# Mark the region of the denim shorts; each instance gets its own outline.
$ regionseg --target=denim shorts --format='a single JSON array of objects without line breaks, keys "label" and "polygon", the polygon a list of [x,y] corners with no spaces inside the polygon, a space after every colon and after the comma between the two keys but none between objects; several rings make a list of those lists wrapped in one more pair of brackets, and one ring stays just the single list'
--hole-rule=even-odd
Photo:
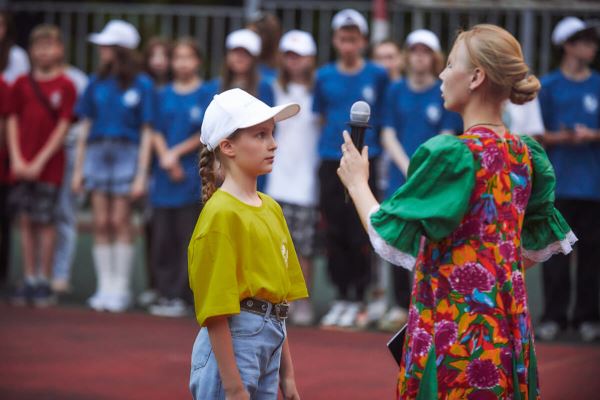
[{"label": "denim shorts", "polygon": [[[232,339],[236,362],[242,381],[252,400],[276,400],[278,395],[279,375],[282,348],[286,335],[285,321],[281,321],[270,315],[270,309],[265,316],[244,311],[228,318]],[[201,328],[193,347],[191,361],[190,390],[194,399],[199,400],[225,400],[225,394],[219,374],[218,366],[211,346],[207,328]]]},{"label": "denim shorts", "polygon": [[137,171],[139,145],[131,141],[119,139],[104,139],[90,142],[87,147],[85,155],[83,170],[85,186],[86,190],[103,192],[109,194],[121,195],[128,194]]}]

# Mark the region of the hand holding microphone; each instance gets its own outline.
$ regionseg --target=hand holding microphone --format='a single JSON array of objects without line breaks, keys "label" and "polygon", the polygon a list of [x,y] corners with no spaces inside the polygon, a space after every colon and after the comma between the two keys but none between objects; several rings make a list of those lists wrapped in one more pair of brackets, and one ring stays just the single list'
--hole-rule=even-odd
[{"label": "hand holding microphone", "polygon": [[[344,131],[344,143],[342,146],[342,157],[338,171],[338,175],[346,189],[356,181],[365,180],[368,182],[369,171],[368,154],[368,148],[364,148],[364,138],[365,130],[369,127],[368,122],[370,115],[370,107],[365,101],[360,101],[353,104],[351,108],[349,125],[351,129],[350,135]],[[349,198],[347,189],[346,190],[345,201],[348,202]]]}]

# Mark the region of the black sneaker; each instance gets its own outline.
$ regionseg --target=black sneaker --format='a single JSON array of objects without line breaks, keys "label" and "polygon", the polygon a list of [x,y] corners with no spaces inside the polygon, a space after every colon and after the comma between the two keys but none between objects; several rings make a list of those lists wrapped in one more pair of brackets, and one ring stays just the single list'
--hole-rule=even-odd
[{"label": "black sneaker", "polygon": [[37,287],[30,283],[25,282],[14,290],[10,297],[10,304],[17,306],[24,306],[32,303]]},{"label": "black sneaker", "polygon": [[34,306],[39,307],[46,307],[54,304],[56,300],[54,295],[48,282],[44,282],[37,285],[34,292],[33,297],[33,302]]}]

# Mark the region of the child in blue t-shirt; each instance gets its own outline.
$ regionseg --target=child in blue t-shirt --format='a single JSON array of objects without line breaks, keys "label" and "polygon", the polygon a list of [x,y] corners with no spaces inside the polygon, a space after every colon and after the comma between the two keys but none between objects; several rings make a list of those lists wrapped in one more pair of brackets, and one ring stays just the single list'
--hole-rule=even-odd
[{"label": "child in blue t-shirt", "polygon": [[[420,145],[435,135],[442,133],[456,134],[462,131],[461,115],[444,109],[438,76],[444,66],[444,61],[439,40],[433,32],[421,28],[410,33],[406,40],[406,78],[392,84],[386,94],[386,106],[383,113],[382,143],[391,160],[388,170],[388,178],[385,198],[390,197],[405,181],[409,159]],[[406,322],[410,297],[410,278],[407,270],[392,266],[393,282],[392,291],[395,295],[395,304],[379,321],[380,329],[396,331]]]},{"label": "child in blue t-shirt", "polygon": [[76,193],[84,187],[91,192],[94,232],[93,256],[97,278],[97,291],[89,300],[89,304],[94,310],[125,311],[131,304],[131,274],[134,264],[134,234],[132,222],[132,201],[141,198],[146,190],[152,135],[150,124],[154,114],[153,87],[149,78],[139,72],[135,51],[141,39],[134,25],[120,20],[111,20],[105,27],[102,32],[90,35],[90,41],[99,46],[100,64],[98,73],[93,75],[76,109],[77,113],[83,121],[83,129],[78,141],[72,187]]},{"label": "child in blue t-shirt", "polygon": [[[598,37],[595,29],[575,17],[567,17],[560,21],[553,32],[552,39],[554,44],[560,47],[563,53],[559,69],[542,78],[542,87],[539,98],[546,132],[540,139],[545,146],[556,173],[556,204],[579,238],[577,263],[575,305],[571,323],[579,330],[583,340],[590,341],[600,337],[600,318],[599,301],[600,269],[597,264],[600,257],[600,169],[600,74],[590,68],[598,50]],[[560,330],[566,329],[569,322],[567,314],[570,302],[570,256],[558,255],[545,263],[543,268],[544,298],[544,312],[541,323],[538,327],[536,336],[546,340],[553,340]]]},{"label": "child in blue t-shirt", "polygon": [[200,147],[199,135],[204,111],[201,105],[210,102],[202,88],[202,82],[199,76],[199,70],[202,60],[200,49],[192,38],[183,38],[175,42],[172,51],[172,68],[174,80],[159,92],[154,127],[156,132],[152,141],[158,157],[153,166],[150,190],[150,200],[153,210],[152,219],[152,236],[151,263],[159,296],[158,303],[149,307],[150,314],[166,316],[184,316],[192,299],[188,281],[187,268],[187,245],[200,209],[200,181],[198,177],[198,155],[196,150]]},{"label": "child in blue t-shirt", "polygon": [[[364,59],[362,54],[367,44],[368,27],[365,18],[355,10],[345,9],[336,14],[332,20],[333,44],[337,53],[337,60],[320,68],[317,72],[315,84],[313,110],[321,116],[323,122],[318,147],[321,164],[319,168],[320,204],[326,228],[326,241],[328,253],[328,265],[331,279],[338,291],[338,298],[321,321],[323,327],[339,326],[347,328],[355,325],[371,275],[369,241],[351,204],[344,201],[344,189],[337,175],[337,171],[341,157],[342,132],[346,129],[352,104],[361,100],[368,102],[371,107],[370,129],[366,130],[365,141],[371,157],[378,157],[382,151],[379,139],[379,131],[385,91],[389,80],[384,69]],[[370,178],[371,186],[375,188],[376,172],[372,167]]]}]

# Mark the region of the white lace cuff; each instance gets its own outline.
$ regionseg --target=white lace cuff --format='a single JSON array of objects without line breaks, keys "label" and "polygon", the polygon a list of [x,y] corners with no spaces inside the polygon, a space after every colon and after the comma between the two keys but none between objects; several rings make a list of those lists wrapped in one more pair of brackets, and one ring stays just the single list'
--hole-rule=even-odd
[{"label": "white lace cuff", "polygon": [[395,265],[400,266],[410,271],[413,270],[416,263],[416,258],[410,254],[403,252],[387,243],[377,232],[373,227],[371,223],[371,216],[379,210],[380,206],[376,204],[370,211],[368,215],[368,233],[370,241],[376,253],[385,260]]},{"label": "white lace cuff", "polygon": [[573,250],[572,246],[578,239],[572,231],[569,231],[563,240],[554,242],[542,249],[538,250],[528,250],[523,247],[522,253],[523,257],[536,262],[545,262],[557,253],[568,254]]}]

